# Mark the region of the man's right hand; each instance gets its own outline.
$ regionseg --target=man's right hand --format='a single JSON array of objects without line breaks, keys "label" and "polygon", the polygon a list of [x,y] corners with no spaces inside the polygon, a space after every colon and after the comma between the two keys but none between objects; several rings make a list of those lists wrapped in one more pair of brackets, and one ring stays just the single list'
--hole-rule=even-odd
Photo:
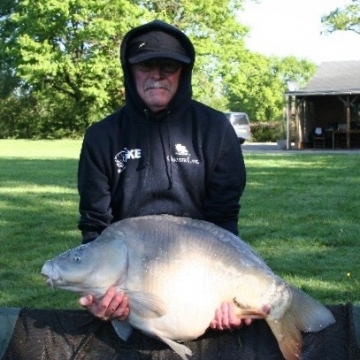
[{"label": "man's right hand", "polygon": [[235,313],[233,304],[224,302],[215,312],[215,317],[210,324],[210,328],[218,330],[223,330],[234,329],[239,328],[244,325],[249,325],[252,323],[252,319],[250,318],[241,319],[237,317]]},{"label": "man's right hand", "polygon": [[130,310],[128,304],[128,299],[124,292],[117,292],[116,287],[110,287],[107,291],[102,299],[98,301],[95,300],[93,296],[89,294],[84,296],[79,299],[79,304],[85,308],[90,312],[96,317],[101,319],[105,321],[110,320],[118,319],[119,320],[124,320],[128,317]]}]

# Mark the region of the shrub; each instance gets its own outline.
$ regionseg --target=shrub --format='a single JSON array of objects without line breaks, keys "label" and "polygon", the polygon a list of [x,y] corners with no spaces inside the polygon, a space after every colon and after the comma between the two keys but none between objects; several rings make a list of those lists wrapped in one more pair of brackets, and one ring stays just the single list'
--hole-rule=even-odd
[{"label": "shrub", "polygon": [[284,127],[283,122],[277,121],[272,122],[259,122],[251,123],[251,128],[252,140],[255,142],[275,142],[277,139],[286,137],[286,132],[284,132]]},{"label": "shrub", "polygon": [[[286,139],[286,121],[272,121],[270,122],[255,122],[251,123],[251,136],[253,142],[275,142],[279,139]],[[291,141],[295,141],[295,126],[292,121],[291,128]]]}]

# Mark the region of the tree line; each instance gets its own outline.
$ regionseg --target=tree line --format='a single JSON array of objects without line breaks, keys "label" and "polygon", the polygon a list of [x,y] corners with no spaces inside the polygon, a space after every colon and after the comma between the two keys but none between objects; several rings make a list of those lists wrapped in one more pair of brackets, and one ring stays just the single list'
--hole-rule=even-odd
[{"label": "tree line", "polygon": [[123,105],[125,96],[119,58],[119,46],[125,33],[135,26],[156,18],[169,22],[184,31],[192,40],[196,49],[196,60],[193,79],[194,98],[223,111],[244,111],[248,113],[252,121],[275,121],[283,117],[284,96],[289,80],[304,85],[315,71],[316,65],[307,60],[290,57],[283,58],[269,57],[246,50],[245,38],[250,30],[237,20],[237,12],[241,10],[246,0],[142,0],[138,1],[116,0],[1,0],[0,8],[0,138],[57,138],[81,136],[87,127]]}]

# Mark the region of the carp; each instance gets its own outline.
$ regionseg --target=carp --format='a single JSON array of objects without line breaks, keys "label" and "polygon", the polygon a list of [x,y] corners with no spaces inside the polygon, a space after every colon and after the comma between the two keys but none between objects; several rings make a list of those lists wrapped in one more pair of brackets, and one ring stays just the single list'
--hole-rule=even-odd
[{"label": "carp", "polygon": [[167,215],[151,215],[121,220],[112,224],[94,241],[69,250],[44,263],[41,272],[50,286],[76,292],[80,294],[91,294],[100,300],[110,286],[114,286],[128,294],[130,313],[126,321],[113,320],[112,323],[119,336],[125,340],[130,336],[132,328],[136,328],[148,335],[160,339],[176,352],[183,360],[187,360],[191,353],[190,349],[180,342],[196,339],[204,333],[213,319],[216,310],[222,302],[231,302],[237,316],[243,318],[264,319],[270,327],[286,360],[296,360],[300,358],[302,343],[302,332],[318,332],[336,321],[327,308],[303,292],[288,284],[274,273],[252,247],[235,235],[215,225],[205,221]]}]

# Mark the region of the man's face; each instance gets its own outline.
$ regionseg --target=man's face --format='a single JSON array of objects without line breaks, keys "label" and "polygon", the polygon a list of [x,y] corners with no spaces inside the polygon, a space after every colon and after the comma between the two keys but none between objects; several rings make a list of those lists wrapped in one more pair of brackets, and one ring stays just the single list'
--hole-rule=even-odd
[{"label": "man's face", "polygon": [[153,113],[159,112],[165,109],[177,91],[182,68],[180,62],[173,60],[158,60],[153,60],[145,61],[132,65],[132,71],[137,91],[139,95],[144,102]]}]

